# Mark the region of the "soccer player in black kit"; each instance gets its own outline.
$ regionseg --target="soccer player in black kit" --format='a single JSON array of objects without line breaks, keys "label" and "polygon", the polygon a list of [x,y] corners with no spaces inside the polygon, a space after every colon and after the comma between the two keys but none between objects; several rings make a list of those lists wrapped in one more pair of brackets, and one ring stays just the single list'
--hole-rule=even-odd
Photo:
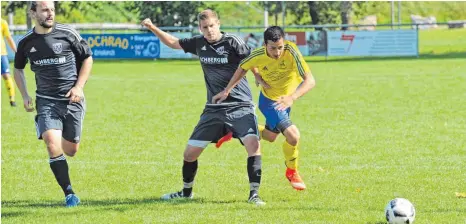
[{"label": "soccer player in black kit", "polygon": [[[142,24],[150,30],[166,45],[174,49],[180,49],[198,56],[203,70],[207,93],[206,105],[198,123],[191,136],[184,152],[184,161],[182,172],[184,185],[181,191],[163,195],[162,200],[193,197],[192,189],[198,166],[198,158],[209,143],[216,143],[228,133],[233,133],[232,137],[239,139],[245,147],[248,154],[247,167],[250,189],[248,202],[257,205],[265,205],[259,196],[258,192],[261,180],[261,157],[256,115],[251,93],[247,80],[243,78],[240,83],[232,91],[228,98],[219,105],[211,102],[213,96],[217,93],[224,90],[237,68],[241,60],[247,57],[250,53],[250,49],[242,39],[234,35],[228,34],[220,31],[220,24],[217,13],[209,9],[201,12],[198,16],[199,28],[203,35],[195,36],[191,38],[179,39],[159,29],[148,19],[143,20]],[[212,184],[216,184],[214,179]]]},{"label": "soccer player in black kit", "polygon": [[35,73],[36,87],[36,107],[37,113],[35,120],[38,139],[44,139],[50,159],[49,163],[50,167],[65,195],[65,202],[67,207],[73,207],[79,204],[80,200],[72,189],[65,155],[74,156],[78,151],[86,105],[83,90],[85,84],[90,74],[93,62],[91,50],[85,41],[76,30],[66,25],[55,23],[55,9],[53,1],[35,1],[31,3],[30,15],[35,21],[35,27],[19,40],[18,48],[14,63],[15,68],[14,73],[16,83],[21,93],[26,111],[30,112],[34,111],[32,100],[27,90],[24,72],[24,68],[29,60],[31,69]]}]

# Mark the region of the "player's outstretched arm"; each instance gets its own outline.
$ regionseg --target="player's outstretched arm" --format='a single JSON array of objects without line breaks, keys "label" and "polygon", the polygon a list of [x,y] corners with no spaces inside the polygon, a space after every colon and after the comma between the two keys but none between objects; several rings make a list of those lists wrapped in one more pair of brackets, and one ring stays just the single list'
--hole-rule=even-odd
[{"label": "player's outstretched arm", "polygon": [[24,72],[24,69],[16,69],[15,67],[14,71],[14,75],[15,81],[21,93],[23,99],[24,107],[28,113],[34,111],[33,102],[31,97],[29,96],[27,88],[26,83]]},{"label": "player's outstretched arm", "polygon": [[301,85],[298,87],[294,93],[288,96],[283,96],[281,97],[274,103],[275,109],[282,111],[292,106],[293,102],[302,96],[310,90],[315,86],[315,80],[311,73],[312,72],[307,72],[303,77],[303,81]]},{"label": "player's outstretched arm", "polygon": [[143,25],[153,32],[164,44],[171,48],[176,49],[182,49],[181,45],[179,44],[179,40],[178,38],[163,31],[162,30],[155,26],[149,18],[145,18],[141,23]]},{"label": "player's outstretched arm", "polygon": [[218,104],[225,100],[228,96],[231,91],[240,81],[246,74],[247,72],[247,70],[242,69],[240,65],[237,70],[235,72],[233,76],[229,82],[226,88],[221,92],[216,95],[212,98],[212,103],[215,104],[217,103]]}]

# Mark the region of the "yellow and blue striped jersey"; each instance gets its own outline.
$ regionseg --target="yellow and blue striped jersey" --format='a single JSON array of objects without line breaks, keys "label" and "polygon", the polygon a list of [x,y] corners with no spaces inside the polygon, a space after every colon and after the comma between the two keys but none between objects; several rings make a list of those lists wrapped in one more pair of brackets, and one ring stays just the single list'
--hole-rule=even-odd
[{"label": "yellow and blue striped jersey", "polygon": [[266,50],[265,46],[256,49],[240,63],[241,68],[245,70],[249,70],[255,67],[258,69],[263,79],[271,88],[266,89],[262,87],[262,93],[268,98],[275,101],[279,99],[279,97],[292,94],[304,79],[302,78],[305,74],[311,72],[298,48],[293,42],[288,41],[284,41],[284,51],[279,59],[274,59],[268,56]]}]

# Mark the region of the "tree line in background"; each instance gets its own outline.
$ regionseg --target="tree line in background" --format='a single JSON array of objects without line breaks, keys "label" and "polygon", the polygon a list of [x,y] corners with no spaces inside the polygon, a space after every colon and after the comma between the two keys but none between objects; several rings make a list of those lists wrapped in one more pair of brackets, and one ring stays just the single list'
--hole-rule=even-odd
[{"label": "tree line in background", "polygon": [[[390,2],[360,1],[327,2],[323,1],[307,1],[291,2],[273,1],[261,2],[257,1],[245,2],[202,2],[198,1],[184,2],[175,1],[171,2],[131,1],[117,2],[105,1],[69,1],[63,2],[57,1],[56,6],[56,20],[63,23],[137,23],[143,19],[149,17],[159,26],[197,26],[197,14],[201,9],[212,8],[219,13],[222,25],[227,26],[263,26],[264,9],[268,9],[269,17],[269,25],[284,25],[295,25],[342,24],[355,23],[367,15],[376,15],[379,24],[391,23]],[[410,23],[410,15],[415,14],[423,16],[435,16],[438,22],[446,22],[450,20],[466,19],[466,2],[402,2],[402,23]],[[30,24],[26,17],[28,1],[2,1],[2,18],[6,19],[9,12],[14,12],[14,24]],[[285,10],[285,17],[282,16]]]}]

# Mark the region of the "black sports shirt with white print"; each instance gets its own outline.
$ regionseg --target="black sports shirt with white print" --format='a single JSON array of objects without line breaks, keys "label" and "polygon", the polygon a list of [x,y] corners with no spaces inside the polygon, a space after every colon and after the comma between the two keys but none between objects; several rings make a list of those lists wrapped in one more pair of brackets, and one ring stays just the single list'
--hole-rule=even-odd
[{"label": "black sports shirt with white print", "polygon": [[20,39],[15,57],[14,66],[18,69],[24,69],[29,60],[31,69],[35,74],[37,88],[36,93],[38,97],[61,100],[67,100],[65,95],[75,84],[77,80],[82,61],[92,55],[91,50],[86,42],[75,29],[67,25],[55,23],[50,33],[44,34],[36,34],[33,29]]},{"label": "black sports shirt with white print", "polygon": [[[201,35],[190,38],[180,39],[179,42],[184,51],[194,54],[198,56],[204,73],[205,82],[207,90],[207,102],[206,106],[213,106],[212,101],[213,96],[224,90],[227,86],[233,75],[237,69],[240,62],[249,55],[251,51],[248,45],[240,38],[238,36],[222,32],[222,38],[218,41],[214,43],[210,43]],[[238,85],[234,87],[226,100],[221,103],[225,105],[239,103],[252,103],[252,98],[251,91],[246,78],[243,78]]]}]

